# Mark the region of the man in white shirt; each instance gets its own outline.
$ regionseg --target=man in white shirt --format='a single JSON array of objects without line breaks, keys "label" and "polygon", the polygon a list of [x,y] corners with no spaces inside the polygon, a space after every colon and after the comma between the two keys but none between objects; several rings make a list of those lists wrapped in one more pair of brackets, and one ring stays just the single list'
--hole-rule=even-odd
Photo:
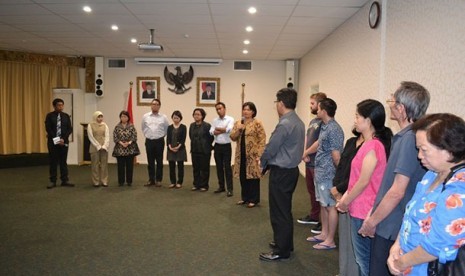
[{"label": "man in white shirt", "polygon": [[216,165],[219,188],[213,192],[218,193],[225,192],[225,178],[226,180],[227,196],[230,197],[233,195],[233,186],[231,162],[232,150],[231,146],[230,131],[232,130],[234,123],[234,119],[230,116],[226,116],[226,108],[224,102],[218,102],[215,106],[217,113],[220,116],[214,119],[211,125],[210,134],[214,136],[215,143],[214,146],[214,157]]},{"label": "man in white shirt", "polygon": [[[159,99],[154,99],[151,103],[151,112],[144,114],[142,121],[142,131],[146,139],[145,143],[148,165],[149,180],[145,186],[152,186],[161,187],[161,182],[163,178],[163,154],[165,146],[164,136],[166,136],[169,123],[166,115],[159,113],[161,103]],[[156,163],[156,172],[155,169],[155,161]]]}]

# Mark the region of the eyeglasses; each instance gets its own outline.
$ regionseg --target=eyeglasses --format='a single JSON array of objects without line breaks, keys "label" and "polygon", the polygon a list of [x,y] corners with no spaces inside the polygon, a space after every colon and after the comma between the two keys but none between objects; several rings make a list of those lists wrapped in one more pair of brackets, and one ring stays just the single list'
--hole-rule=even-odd
[{"label": "eyeglasses", "polygon": [[390,104],[395,103],[396,103],[396,100],[393,100],[390,99],[386,100],[386,103]]},{"label": "eyeglasses", "polygon": [[274,103],[276,103],[280,102],[280,100],[275,100]]}]

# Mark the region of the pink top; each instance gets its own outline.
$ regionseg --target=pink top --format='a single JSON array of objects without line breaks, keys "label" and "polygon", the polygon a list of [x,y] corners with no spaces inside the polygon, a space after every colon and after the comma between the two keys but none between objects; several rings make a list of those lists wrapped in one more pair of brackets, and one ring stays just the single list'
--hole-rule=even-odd
[{"label": "pink top", "polygon": [[349,194],[360,177],[363,160],[369,151],[374,150],[376,157],[378,161],[367,186],[365,188],[349,205],[349,212],[352,217],[358,218],[364,220],[374,204],[375,199],[381,184],[387,161],[384,146],[378,139],[375,138],[364,143],[361,147],[352,161],[348,189]]}]

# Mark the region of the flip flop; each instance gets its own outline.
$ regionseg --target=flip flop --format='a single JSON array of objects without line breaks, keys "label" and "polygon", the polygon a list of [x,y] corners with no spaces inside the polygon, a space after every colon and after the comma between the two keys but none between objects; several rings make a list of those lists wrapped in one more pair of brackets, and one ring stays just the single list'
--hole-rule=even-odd
[{"label": "flip flop", "polygon": [[324,240],[319,239],[314,236],[310,236],[312,237],[308,237],[306,240],[309,242],[313,242],[320,243],[324,241]]},{"label": "flip flop", "polygon": [[313,246],[313,248],[317,250],[330,250],[338,248],[335,246],[337,245],[331,245],[333,246],[322,244],[323,243],[319,243]]}]

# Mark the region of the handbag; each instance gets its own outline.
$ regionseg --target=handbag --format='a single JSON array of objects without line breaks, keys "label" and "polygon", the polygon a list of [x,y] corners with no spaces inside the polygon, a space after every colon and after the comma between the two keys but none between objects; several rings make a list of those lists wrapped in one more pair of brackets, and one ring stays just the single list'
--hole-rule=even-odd
[{"label": "handbag", "polygon": [[[461,276],[465,275],[465,246],[459,247],[459,249],[455,260],[446,262],[445,264],[440,263],[437,259],[428,263],[428,276]],[[465,164],[463,163],[458,165],[451,168],[451,171],[444,181],[443,184],[442,191],[446,190],[445,189],[445,185],[456,172],[461,169],[465,168]]]}]

